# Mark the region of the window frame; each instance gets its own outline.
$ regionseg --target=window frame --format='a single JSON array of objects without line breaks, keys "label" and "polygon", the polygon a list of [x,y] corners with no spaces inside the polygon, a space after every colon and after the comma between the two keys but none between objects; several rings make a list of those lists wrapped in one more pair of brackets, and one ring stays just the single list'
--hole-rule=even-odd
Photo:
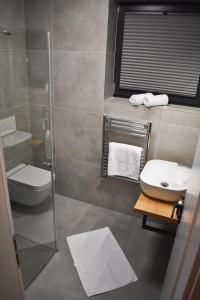
[{"label": "window frame", "polygon": [[[142,13],[151,14],[161,13],[165,14],[169,13],[178,14],[199,14],[200,18],[200,5],[193,5],[189,4],[179,5],[140,5],[120,4],[118,12],[117,23],[116,46],[115,55],[114,78],[114,84],[115,86],[113,96],[116,97],[129,98],[132,94],[136,93],[144,93],[145,91],[140,89],[136,90],[120,88],[120,76],[122,56],[123,43],[124,25],[124,17],[126,12]],[[168,93],[169,99],[169,103],[174,104],[187,106],[200,107],[200,75],[197,88],[197,92],[195,97],[183,96]],[[160,94],[156,91],[153,91],[154,94]]]}]

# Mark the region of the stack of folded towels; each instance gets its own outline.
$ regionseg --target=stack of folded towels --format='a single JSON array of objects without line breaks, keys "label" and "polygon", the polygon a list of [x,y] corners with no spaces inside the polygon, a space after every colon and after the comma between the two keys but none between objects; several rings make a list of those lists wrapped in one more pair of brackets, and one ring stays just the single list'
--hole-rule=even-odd
[{"label": "stack of folded towels", "polygon": [[162,105],[167,105],[169,101],[169,99],[167,95],[166,94],[154,95],[151,93],[146,93],[142,94],[132,95],[129,100],[130,103],[134,106],[142,105],[143,104],[147,107],[157,106]]}]

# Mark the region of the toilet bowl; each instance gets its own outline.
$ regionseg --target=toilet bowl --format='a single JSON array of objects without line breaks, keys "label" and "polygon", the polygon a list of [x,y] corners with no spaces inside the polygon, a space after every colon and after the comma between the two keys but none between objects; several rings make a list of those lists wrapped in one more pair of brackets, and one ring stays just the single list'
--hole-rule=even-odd
[{"label": "toilet bowl", "polygon": [[52,185],[51,175],[50,171],[39,168],[21,163],[17,166],[7,172],[7,175],[9,191],[11,201],[17,202],[27,206],[32,206],[36,205],[40,203],[50,194]]}]

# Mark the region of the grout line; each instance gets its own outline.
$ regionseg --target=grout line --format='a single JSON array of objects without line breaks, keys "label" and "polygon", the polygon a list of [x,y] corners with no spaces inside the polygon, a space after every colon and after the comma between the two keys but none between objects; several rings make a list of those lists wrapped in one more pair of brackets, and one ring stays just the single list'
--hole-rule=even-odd
[{"label": "grout line", "polygon": [[72,108],[60,105],[57,105],[53,104],[52,107],[54,110],[57,109],[62,110],[60,109],[64,110],[68,110],[75,111],[84,112],[92,114],[99,115],[103,116],[104,113],[103,108],[101,112],[95,112],[87,110],[76,108]]},{"label": "grout line", "polygon": [[28,106],[29,106],[29,102],[22,104],[7,108],[5,108],[5,112],[15,109],[24,108]]},{"label": "grout line", "polygon": [[3,51],[4,52],[5,51],[9,52],[7,51],[18,51],[23,52],[21,51],[26,52],[27,49],[25,48],[11,48],[5,49],[7,48],[3,49],[0,48],[0,52]]},{"label": "grout line", "polygon": [[85,164],[88,164],[96,166],[98,169],[100,164],[99,161],[100,160],[93,161],[89,161],[83,158],[84,159],[72,157],[71,155],[66,155],[62,156],[56,153],[54,153],[55,157],[55,162],[57,158],[63,160],[81,161],[82,162]]},{"label": "grout line", "polygon": [[75,50],[77,49],[72,50],[58,49],[53,48],[52,51],[55,52],[71,53],[81,53],[96,54],[100,54],[104,55],[108,52],[104,51],[100,51],[86,50]]}]

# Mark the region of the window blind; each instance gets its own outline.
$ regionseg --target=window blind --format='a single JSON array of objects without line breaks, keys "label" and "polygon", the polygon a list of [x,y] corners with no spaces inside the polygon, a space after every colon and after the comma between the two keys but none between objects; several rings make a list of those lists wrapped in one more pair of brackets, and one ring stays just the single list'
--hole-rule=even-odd
[{"label": "window blind", "polygon": [[186,15],[174,14],[136,14],[133,12],[125,12],[124,19],[124,26],[122,52],[120,76],[120,82],[119,84],[121,89],[136,90],[165,93],[174,95],[196,97],[200,71],[200,19],[199,15],[190,14]]}]

